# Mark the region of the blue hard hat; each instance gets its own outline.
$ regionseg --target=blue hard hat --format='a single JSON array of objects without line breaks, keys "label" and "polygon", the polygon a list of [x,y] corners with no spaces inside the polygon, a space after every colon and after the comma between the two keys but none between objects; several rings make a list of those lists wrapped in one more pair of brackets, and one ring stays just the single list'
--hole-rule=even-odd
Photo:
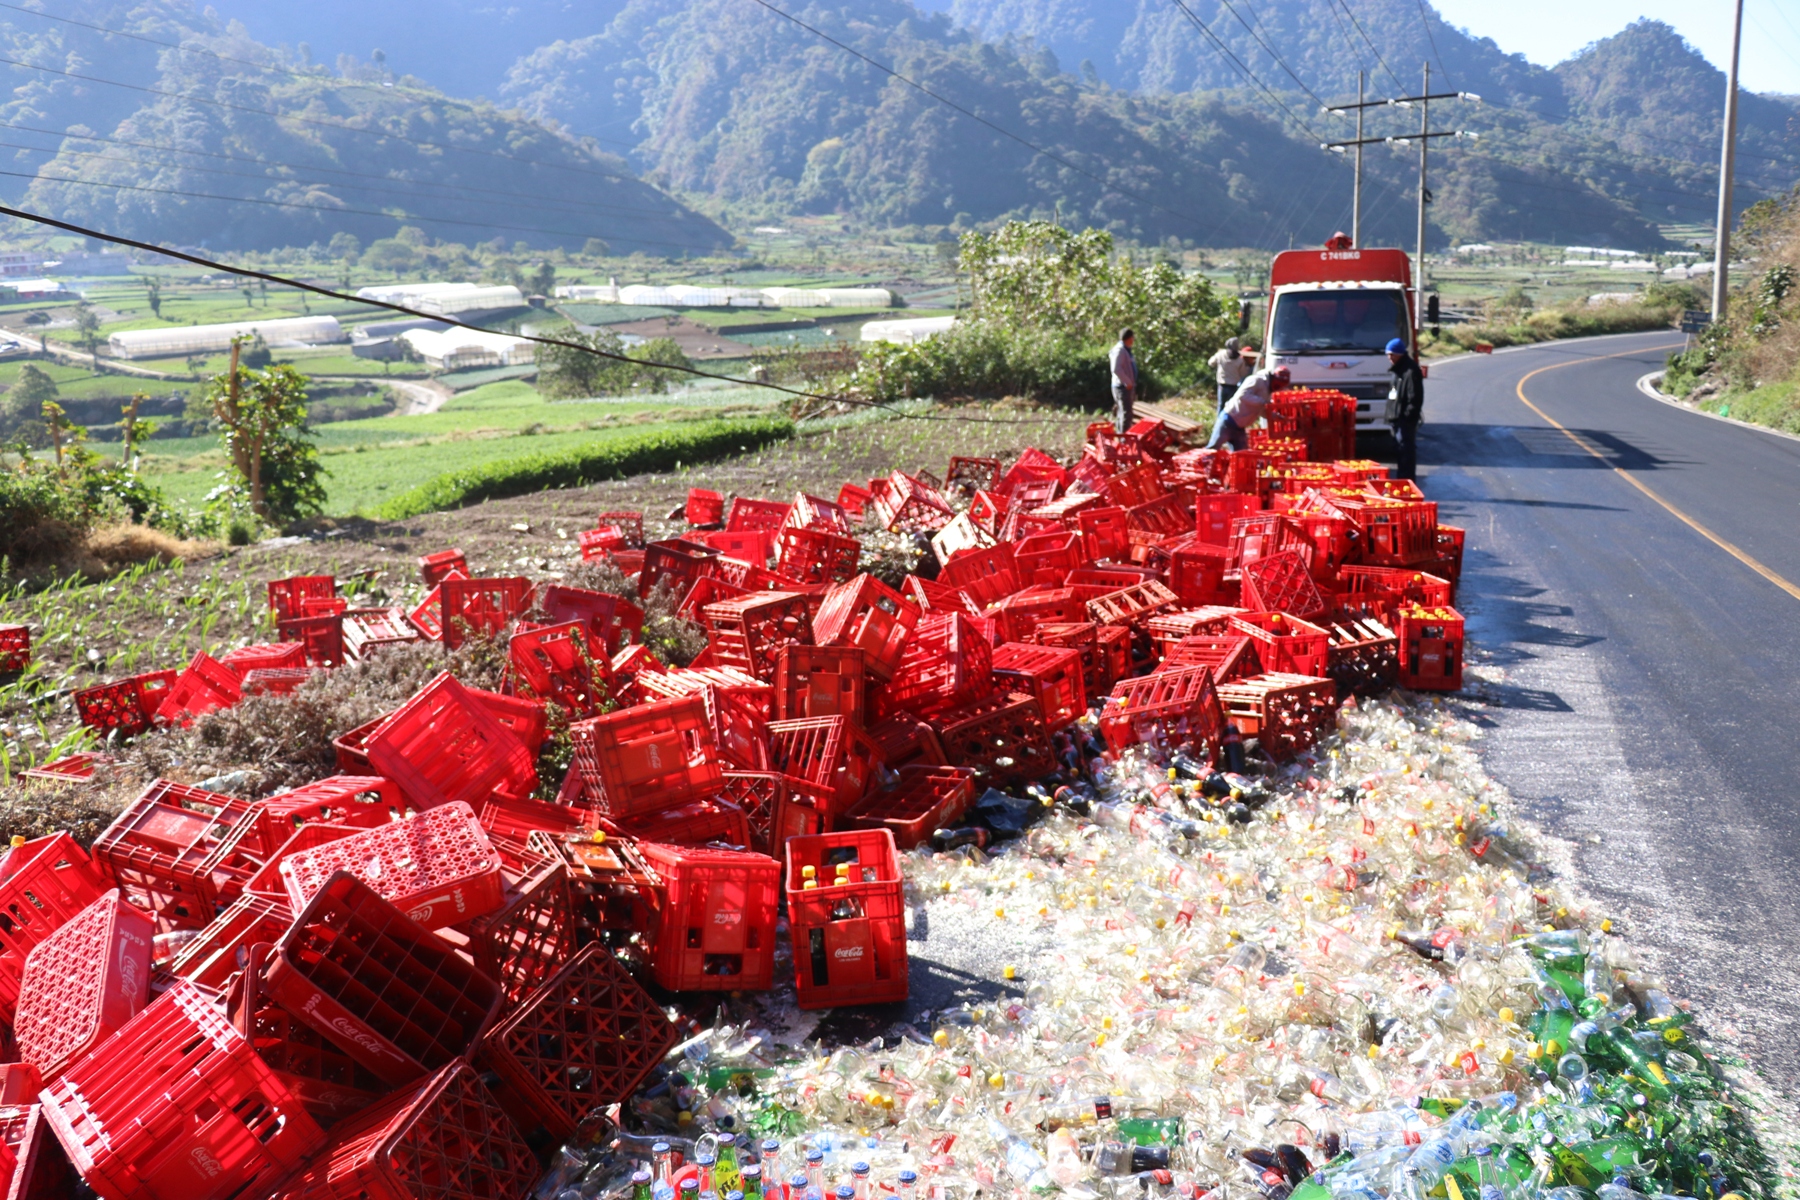
[{"label": "blue hard hat", "polygon": [[1399,353],[1405,353],[1407,349],[1407,343],[1402,339],[1397,337],[1390,340],[1386,345],[1385,352],[1390,354]]}]

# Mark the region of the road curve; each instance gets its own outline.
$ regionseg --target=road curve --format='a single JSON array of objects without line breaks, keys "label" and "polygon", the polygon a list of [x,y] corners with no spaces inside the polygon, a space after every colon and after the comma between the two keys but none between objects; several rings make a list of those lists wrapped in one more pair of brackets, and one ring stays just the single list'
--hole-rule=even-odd
[{"label": "road curve", "polygon": [[1433,365],[1421,437],[1421,484],[1447,522],[1469,528],[1462,599],[1473,642],[1508,672],[1491,712],[1489,768],[1521,801],[1525,815],[1559,840],[1580,886],[1619,920],[1649,966],[1702,1011],[1709,1026],[1739,1047],[1787,1114],[1800,1098],[1800,604],[1800,442],[1695,414],[1641,394],[1634,382],[1661,364],[1681,335],[1661,332],[1553,343]]}]

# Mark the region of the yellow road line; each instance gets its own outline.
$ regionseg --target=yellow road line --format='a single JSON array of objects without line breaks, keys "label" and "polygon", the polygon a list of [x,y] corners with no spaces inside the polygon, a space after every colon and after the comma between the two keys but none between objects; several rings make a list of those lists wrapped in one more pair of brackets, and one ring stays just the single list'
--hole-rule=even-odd
[{"label": "yellow road line", "polygon": [[1800,588],[1730,542],[1717,535],[1665,499],[1634,476],[1608,461],[1605,455],[1582,437],[1555,420],[1530,400],[1525,393],[1525,384],[1534,377],[1545,372],[1604,359],[1631,356],[1653,350],[1672,349],[1672,345],[1663,347],[1641,348],[1621,353],[1573,360],[1540,367],[1522,376],[1516,387],[1517,398],[1536,414],[1610,469],[1687,526],[1796,599],[1800,601]]}]

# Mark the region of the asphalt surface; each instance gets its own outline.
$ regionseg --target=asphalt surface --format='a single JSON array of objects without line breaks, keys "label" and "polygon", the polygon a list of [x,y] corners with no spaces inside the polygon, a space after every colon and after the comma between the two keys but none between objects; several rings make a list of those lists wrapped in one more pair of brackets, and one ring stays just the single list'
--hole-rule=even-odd
[{"label": "asphalt surface", "polygon": [[1640,393],[1635,381],[1660,366],[1678,334],[1655,333],[1565,342],[1435,364],[1429,377],[1420,458],[1421,486],[1440,506],[1440,520],[1469,530],[1460,605],[1470,620],[1470,641],[1507,674],[1491,694],[1488,769],[1511,790],[1572,882],[1621,923],[1647,969],[1662,976],[1761,1076],[1793,1142],[1800,1073],[1800,600],[1695,529],[1690,521],[1800,588],[1800,442],[1672,407]]}]

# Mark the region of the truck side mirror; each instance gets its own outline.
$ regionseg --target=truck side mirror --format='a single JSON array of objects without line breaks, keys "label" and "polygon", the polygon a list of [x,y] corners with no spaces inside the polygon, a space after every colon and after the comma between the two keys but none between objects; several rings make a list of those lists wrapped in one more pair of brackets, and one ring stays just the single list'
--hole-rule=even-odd
[{"label": "truck side mirror", "polygon": [[1238,303],[1240,312],[1237,327],[1237,331],[1240,336],[1248,330],[1253,306],[1251,302],[1240,299]]}]

